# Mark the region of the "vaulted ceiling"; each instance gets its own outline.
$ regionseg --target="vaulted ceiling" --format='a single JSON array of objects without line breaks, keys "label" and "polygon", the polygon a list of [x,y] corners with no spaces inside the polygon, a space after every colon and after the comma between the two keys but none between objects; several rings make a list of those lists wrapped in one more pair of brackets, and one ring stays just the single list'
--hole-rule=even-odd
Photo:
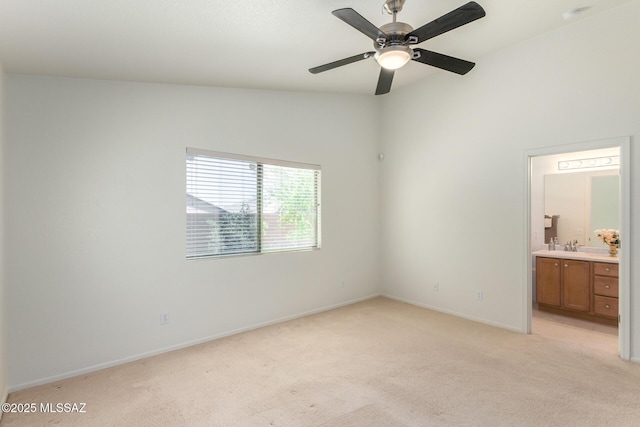
[{"label": "vaulted ceiling", "polygon": [[[371,50],[373,41],[330,14],[332,10],[351,7],[379,28],[393,19],[383,11],[384,0],[245,0],[239,1],[195,0],[0,0],[0,60],[6,72],[11,73],[230,87],[374,94],[380,66],[372,58],[315,75],[308,72],[309,68]],[[583,19],[592,19],[599,13],[629,0],[476,0],[486,10],[486,17],[424,42],[419,47],[475,62],[481,68],[483,55]],[[464,4],[467,0],[407,0],[397,19],[417,28]],[[412,61],[395,73],[394,88],[446,71]],[[562,18],[563,13],[588,6],[585,12],[568,21]]]}]

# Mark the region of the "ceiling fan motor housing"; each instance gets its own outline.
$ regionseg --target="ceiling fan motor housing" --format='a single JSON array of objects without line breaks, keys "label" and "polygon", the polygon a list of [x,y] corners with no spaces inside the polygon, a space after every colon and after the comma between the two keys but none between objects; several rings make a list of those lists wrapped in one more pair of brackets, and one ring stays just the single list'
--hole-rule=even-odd
[{"label": "ceiling fan motor housing", "polygon": [[408,24],[401,22],[391,22],[380,27],[380,30],[388,36],[388,39],[382,38],[378,38],[374,43],[374,48],[379,51],[381,49],[387,46],[398,45],[405,45],[409,43],[409,40],[405,40],[406,35],[412,32],[413,28]]},{"label": "ceiling fan motor housing", "polygon": [[374,49],[376,50],[375,59],[382,67],[390,69],[396,69],[402,66],[414,56],[413,50],[408,45],[410,41],[406,39],[406,35],[413,31],[413,28],[408,24],[401,22],[394,22],[383,25],[380,29],[383,33],[387,35],[389,39],[379,38],[374,42]]}]

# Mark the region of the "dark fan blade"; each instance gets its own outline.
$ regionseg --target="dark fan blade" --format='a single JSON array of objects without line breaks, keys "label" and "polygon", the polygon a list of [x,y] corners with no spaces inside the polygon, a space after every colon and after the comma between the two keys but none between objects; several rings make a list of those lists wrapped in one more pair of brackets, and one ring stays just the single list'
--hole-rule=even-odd
[{"label": "dark fan blade", "polygon": [[389,39],[389,37],[374,25],[351,8],[344,8],[333,11],[332,14],[353,27],[375,41],[379,38]]},{"label": "dark fan blade", "polygon": [[376,52],[367,52],[365,53],[346,58],[326,64],[308,69],[313,74],[315,74],[329,70],[368,58],[374,55]]},{"label": "dark fan blade", "polygon": [[381,70],[376,90],[375,95],[380,95],[385,94],[390,92],[391,87],[395,70],[391,70],[381,67]]},{"label": "dark fan blade", "polygon": [[418,41],[415,44],[419,43],[479,19],[486,15],[485,11],[480,5],[472,1],[413,31],[406,36],[407,41],[412,36],[416,36]]},{"label": "dark fan blade", "polygon": [[414,52],[419,52],[420,54],[419,58],[414,58],[413,60],[462,75],[468,73],[475,65],[475,63],[438,53],[418,48],[413,48]]}]

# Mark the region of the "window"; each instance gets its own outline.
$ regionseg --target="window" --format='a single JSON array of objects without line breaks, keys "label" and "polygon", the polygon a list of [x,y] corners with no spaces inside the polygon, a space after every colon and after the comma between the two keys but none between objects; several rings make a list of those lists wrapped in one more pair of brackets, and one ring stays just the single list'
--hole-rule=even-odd
[{"label": "window", "polygon": [[186,163],[186,258],[197,258],[230,255],[320,248],[320,166],[212,152],[187,147]]}]

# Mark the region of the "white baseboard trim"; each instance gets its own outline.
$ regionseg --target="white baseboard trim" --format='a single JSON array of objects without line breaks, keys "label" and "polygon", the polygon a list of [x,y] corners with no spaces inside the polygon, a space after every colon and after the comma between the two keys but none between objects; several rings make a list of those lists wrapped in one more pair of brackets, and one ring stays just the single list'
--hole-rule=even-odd
[{"label": "white baseboard trim", "polygon": [[472,321],[520,333],[527,333],[523,330],[512,326],[499,323],[480,318],[441,308],[442,307],[433,306],[393,295],[382,293],[381,296],[401,302],[424,308],[438,312],[451,315]]},{"label": "white baseboard trim", "polygon": [[[181,349],[237,334],[287,321],[296,319],[350,305],[372,299],[382,295],[377,293],[343,302],[291,315],[233,330],[224,332],[196,340],[189,341],[120,359],[94,365],[88,367],[19,384],[9,386],[8,392],[13,392],[85,374],[120,365],[138,360]],[[4,403],[8,394],[6,393]]]}]

